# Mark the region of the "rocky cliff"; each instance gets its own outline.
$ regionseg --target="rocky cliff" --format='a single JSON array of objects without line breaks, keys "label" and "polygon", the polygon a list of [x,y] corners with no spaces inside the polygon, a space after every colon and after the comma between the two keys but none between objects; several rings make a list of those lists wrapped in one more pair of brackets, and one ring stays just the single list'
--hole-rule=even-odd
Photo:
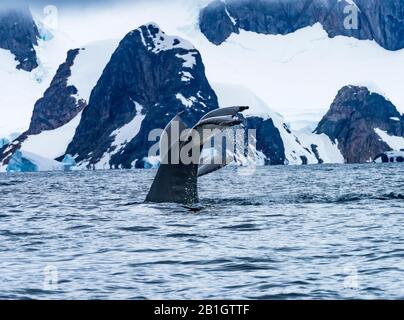
[{"label": "rocky cliff", "polygon": [[[334,37],[339,35],[353,37],[361,40],[365,39],[374,40],[384,48],[390,50],[396,50],[404,48],[404,0],[357,0],[353,1],[343,0],[228,0],[224,1],[216,0],[205,7],[200,13],[199,25],[201,30],[212,43],[219,45],[225,41],[232,33],[238,33],[242,30],[265,34],[287,34],[316,23],[321,23],[330,37]],[[358,28],[346,28],[345,20],[354,10],[358,15]],[[348,6],[354,6],[350,10]]]},{"label": "rocky cliff", "polygon": [[380,94],[371,92],[366,87],[350,86],[346,86],[339,91],[330,109],[321,121],[315,131],[318,134],[326,134],[333,141],[338,141],[338,145],[347,163],[363,163],[372,160],[380,154],[393,149],[376,133],[376,129],[384,131],[387,135],[392,136],[404,137],[404,117],[400,114],[392,103]]},{"label": "rocky cliff", "polygon": [[256,149],[264,154],[266,158],[265,163],[267,165],[282,165],[286,164],[285,147],[279,131],[275,126],[273,121],[271,118],[267,119],[260,117],[251,117],[251,116],[247,118],[247,129],[251,129],[256,130]]},{"label": "rocky cliff", "polygon": [[45,92],[43,97],[36,102],[31,120],[30,126],[27,134],[38,134],[43,131],[57,129],[70,121],[80,112],[85,108],[86,102],[81,99],[77,99],[76,95],[78,91],[76,87],[68,84],[68,80],[71,75],[71,68],[73,65],[75,59],[79,53],[80,49],[76,49],[68,51],[66,60],[58,69],[56,74],[51,83],[49,88]]},{"label": "rocky cliff", "polygon": [[37,40],[39,37],[39,33],[30,11],[27,7],[22,6],[15,9],[4,8],[0,10],[0,48],[8,50],[15,55],[15,58],[18,62],[17,68],[27,71],[31,71],[37,67],[38,65],[36,52],[34,46],[38,45]]}]

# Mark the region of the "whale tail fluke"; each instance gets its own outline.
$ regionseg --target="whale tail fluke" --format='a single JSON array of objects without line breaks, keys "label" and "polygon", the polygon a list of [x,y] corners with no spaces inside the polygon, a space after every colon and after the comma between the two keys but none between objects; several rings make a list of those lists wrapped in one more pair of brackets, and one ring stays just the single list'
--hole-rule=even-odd
[{"label": "whale tail fluke", "polygon": [[[211,137],[194,142],[189,135],[189,129],[183,122],[178,114],[166,127],[160,139],[160,142],[164,141],[168,145],[163,149],[160,144],[160,152],[161,164],[148,194],[145,202],[164,203],[169,202],[189,205],[198,202],[198,193],[197,182],[198,176],[202,176],[220,169],[227,165],[229,160],[227,157],[223,163],[216,165],[200,165],[199,160],[191,163],[184,163],[179,155],[183,147],[190,142],[202,151],[204,145]],[[221,130],[241,124],[241,120],[237,115],[249,107],[231,107],[229,108],[217,109],[206,114],[192,129],[200,134],[206,129],[222,131]],[[180,134],[172,135],[172,128],[178,129]]]}]

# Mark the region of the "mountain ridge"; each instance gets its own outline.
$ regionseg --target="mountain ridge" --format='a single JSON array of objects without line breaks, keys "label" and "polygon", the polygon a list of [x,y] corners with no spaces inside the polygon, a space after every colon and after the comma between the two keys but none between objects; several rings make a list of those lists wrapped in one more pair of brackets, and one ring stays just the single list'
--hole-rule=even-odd
[{"label": "mountain ridge", "polygon": [[[226,41],[232,33],[238,33],[242,30],[264,34],[283,35],[294,32],[299,29],[321,23],[331,39],[339,35],[356,38],[360,40],[374,40],[385,49],[394,51],[404,49],[404,3],[400,0],[384,1],[380,0],[261,0],[215,0],[208,4],[200,13],[199,22],[201,31],[212,43],[219,45]],[[352,6],[356,8],[358,17],[358,27],[346,28],[345,24],[349,15],[353,13]]]}]

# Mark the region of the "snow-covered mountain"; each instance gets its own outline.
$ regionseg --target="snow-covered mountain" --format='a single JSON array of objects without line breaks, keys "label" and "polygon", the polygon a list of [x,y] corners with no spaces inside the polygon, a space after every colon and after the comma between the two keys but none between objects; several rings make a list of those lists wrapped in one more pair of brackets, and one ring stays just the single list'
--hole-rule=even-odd
[{"label": "snow-covered mountain", "polygon": [[[32,17],[32,16],[26,7],[13,9],[0,10],[0,109],[1,113],[0,120],[0,139],[26,131],[29,125],[35,103],[43,94],[48,87],[58,67],[65,59],[67,50],[73,47],[71,39],[60,30],[51,30],[47,29]],[[2,42],[9,43],[5,46]]]},{"label": "snow-covered mountain", "polygon": [[217,94],[220,106],[225,107],[239,104],[250,106],[250,109],[244,112],[247,118],[249,129],[257,129],[257,149],[263,152],[270,164],[306,164],[329,163],[343,163],[344,159],[341,154],[336,143],[332,142],[329,137],[323,134],[314,134],[307,130],[300,131],[292,130],[281,115],[272,110],[263,100],[258,97],[249,89],[240,85],[213,83],[213,88]]},{"label": "snow-covered mountain", "polygon": [[[404,68],[404,50],[391,51],[401,47],[400,25],[393,29],[394,21],[399,20],[403,1],[392,1],[390,5],[374,0],[380,16],[374,17],[356,33],[345,33],[339,29],[345,15],[339,11],[352,1],[337,1],[336,12],[325,20],[324,12],[332,1],[314,1],[318,7],[321,3],[326,7],[315,13],[309,10],[303,16],[296,14],[307,1],[298,0],[300,7],[290,1],[224,1],[210,5],[208,1],[176,1],[127,5],[116,24],[98,25],[96,39],[109,38],[111,31],[110,25],[117,26],[113,30],[118,36],[136,28],[122,40],[104,40],[76,46],[69,38],[73,34],[70,29],[48,31],[37,21],[39,37],[35,50],[39,66],[29,72],[16,69],[13,53],[0,49],[0,75],[7,83],[7,90],[0,95],[0,106],[7,116],[0,123],[0,137],[8,137],[16,131],[25,132],[11,144],[1,147],[2,171],[17,150],[29,155],[36,154],[45,158],[62,160],[65,155],[72,155],[82,168],[139,167],[147,166],[147,134],[151,129],[162,128],[176,112],[185,108],[188,112],[190,123],[212,108],[247,104],[252,108],[247,115],[247,126],[257,130],[257,147],[269,164],[300,164],[353,162],[346,152],[346,143],[330,131],[317,129],[316,133],[311,133],[335,98],[340,89],[349,84],[368,87],[372,91],[382,92],[397,108],[399,117],[404,108],[404,92],[401,87]],[[212,41],[211,35],[227,24],[229,18],[234,28],[222,41]],[[74,29],[80,23],[91,26],[92,15],[82,20],[77,12]],[[216,23],[209,24],[211,9],[220,8]],[[274,10],[287,3],[287,19]],[[370,8],[362,1],[354,1],[363,14]],[[392,140],[401,138],[400,132],[385,132]],[[271,20],[275,30],[260,22]],[[148,23],[155,20],[163,29]],[[384,151],[394,149],[387,143]],[[176,36],[168,36],[161,30],[165,30]],[[93,21],[100,21],[101,13]]]},{"label": "snow-covered mountain", "polygon": [[49,159],[55,159],[63,156],[74,135],[81,118],[81,113],[88,103],[91,91],[100,77],[105,66],[108,62],[117,46],[117,41],[109,40],[89,44],[83,48],[68,50],[65,62],[61,64],[44,95],[35,103],[28,129],[15,140],[12,146],[5,150],[0,157],[6,163],[18,148],[26,152],[40,155]]},{"label": "snow-covered mountain", "polygon": [[157,24],[149,23],[127,34],[121,42],[106,66],[101,77],[91,93],[88,107],[84,111],[72,142],[67,149],[67,153],[74,156],[77,162],[82,165],[100,168],[120,167],[129,168],[135,165],[142,167],[149,149],[155,142],[148,142],[148,134],[154,129],[164,128],[167,124],[178,112],[183,111],[182,119],[189,125],[194,124],[207,112],[217,108],[217,99],[205,76],[204,67],[200,54],[191,43],[178,37],[165,34]]}]

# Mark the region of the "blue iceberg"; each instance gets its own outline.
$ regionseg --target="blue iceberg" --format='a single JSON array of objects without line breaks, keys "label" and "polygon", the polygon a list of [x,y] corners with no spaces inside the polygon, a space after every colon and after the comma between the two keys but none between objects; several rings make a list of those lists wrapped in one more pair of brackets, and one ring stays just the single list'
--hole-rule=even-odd
[{"label": "blue iceberg", "polygon": [[7,172],[34,172],[38,171],[38,165],[32,162],[31,160],[24,158],[23,153],[19,150],[17,150],[12,157],[9,162],[7,168]]},{"label": "blue iceberg", "polygon": [[71,155],[67,154],[62,161],[63,166],[64,164],[64,169],[65,171],[69,171],[74,167],[77,165],[75,160]]},{"label": "blue iceberg", "polygon": [[7,172],[27,172],[50,171],[62,171],[66,169],[64,164],[51,159],[48,159],[32,153],[24,151],[18,150],[13,154],[10,160],[7,167]]},{"label": "blue iceberg", "polygon": [[160,165],[160,161],[159,157],[147,157],[143,158],[144,165],[144,169],[158,169]]}]

